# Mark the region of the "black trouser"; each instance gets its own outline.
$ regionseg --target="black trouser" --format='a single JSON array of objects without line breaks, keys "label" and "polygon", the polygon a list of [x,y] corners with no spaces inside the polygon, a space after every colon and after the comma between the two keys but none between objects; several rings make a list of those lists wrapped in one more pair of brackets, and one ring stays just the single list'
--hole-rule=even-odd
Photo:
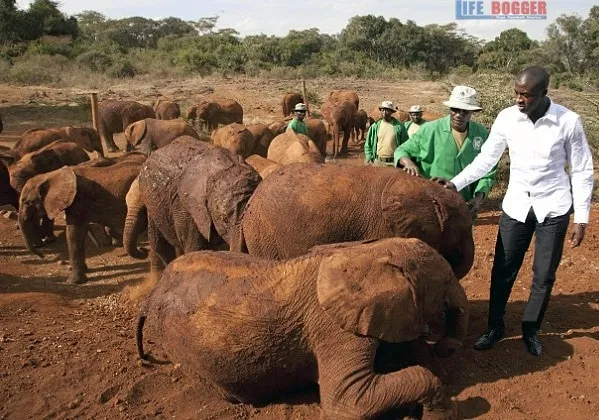
[{"label": "black trouser", "polygon": [[533,266],[533,277],[531,290],[522,321],[522,331],[524,335],[534,334],[539,330],[548,304],[555,278],[555,274],[561,259],[570,213],[561,216],[545,219],[542,223],[538,222],[531,207],[524,224],[503,213],[500,218],[491,278],[489,313],[488,323],[490,328],[497,329],[504,327],[504,320],[505,308],[514,283],[534,233],[535,237],[535,248]]}]

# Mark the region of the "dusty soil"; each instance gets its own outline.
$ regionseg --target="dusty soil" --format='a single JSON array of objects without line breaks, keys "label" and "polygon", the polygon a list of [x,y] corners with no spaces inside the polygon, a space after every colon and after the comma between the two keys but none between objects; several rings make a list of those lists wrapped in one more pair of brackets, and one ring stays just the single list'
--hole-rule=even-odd
[{"label": "dusty soil", "polygon": [[[168,361],[158,343],[146,342],[147,351],[163,363],[143,367],[137,360],[134,335],[138,304],[149,268],[147,262],[130,259],[121,248],[95,247],[90,241],[87,245],[89,284],[72,286],[64,283],[68,270],[63,224],[56,224],[57,242],[44,249],[47,257],[43,261],[25,251],[14,220],[2,216],[0,226],[0,419],[182,418],[187,419],[315,419],[320,414],[315,391],[290,396],[266,406],[233,405],[215,397],[208,389],[181,374],[179,366]],[[499,212],[497,202],[490,202],[477,220],[474,232],[477,246],[475,265],[463,282],[471,303],[471,328],[463,350],[455,357],[440,362],[447,372],[443,379],[464,418],[501,419],[591,419],[599,416],[599,383],[595,377],[599,369],[599,237],[599,208],[594,207],[583,247],[565,250],[541,337],[546,349],[541,358],[528,355],[519,337],[520,319],[531,283],[531,258],[528,254],[508,306],[506,339],[489,352],[475,352],[471,345],[485,326],[490,271]],[[101,97],[132,98],[149,103],[161,95],[188,105],[202,97],[221,96],[234,98],[244,105],[246,121],[276,121],[281,94],[296,86],[291,82],[198,79],[185,81],[170,81],[124,84],[99,93]],[[90,123],[84,90],[2,86],[0,108],[5,128],[0,143],[11,145],[22,131],[32,127]],[[442,84],[409,82],[392,84],[346,81],[337,83],[316,81],[309,88],[324,97],[331,88],[350,87],[358,90],[365,110],[385,99],[392,99],[403,108],[417,102],[439,111],[447,90]],[[360,147],[353,146],[349,157],[336,164],[361,164]]]}]

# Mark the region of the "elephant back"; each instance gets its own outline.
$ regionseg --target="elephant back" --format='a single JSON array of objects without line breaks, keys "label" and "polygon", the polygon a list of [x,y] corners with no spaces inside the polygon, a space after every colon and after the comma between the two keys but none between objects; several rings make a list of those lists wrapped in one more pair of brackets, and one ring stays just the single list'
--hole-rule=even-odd
[{"label": "elephant back", "polygon": [[158,149],[149,156],[143,165],[139,175],[139,186],[142,199],[147,209],[149,218],[159,227],[161,232],[171,244],[180,244],[174,221],[179,220],[185,220],[188,214],[181,204],[178,192],[178,185],[182,173],[186,165],[196,156],[215,147],[188,136],[181,136],[162,148]]},{"label": "elephant back", "polygon": [[245,158],[252,154],[254,149],[255,139],[252,133],[242,124],[236,123],[232,123],[217,129],[212,133],[211,138],[213,145],[227,149]]},{"label": "elephant back", "polygon": [[397,175],[389,179],[382,194],[380,203],[384,220],[393,236],[419,238],[437,250],[450,262],[458,278],[465,276],[470,269],[474,259],[474,247],[472,233],[472,221],[466,204],[459,194],[447,189],[436,183],[422,178],[410,176],[404,173],[395,170]]},{"label": "elephant back", "polygon": [[284,165],[292,163],[324,163],[324,158],[316,144],[306,135],[296,133],[291,130],[287,130],[273,139],[269,147],[267,155],[267,159]]}]

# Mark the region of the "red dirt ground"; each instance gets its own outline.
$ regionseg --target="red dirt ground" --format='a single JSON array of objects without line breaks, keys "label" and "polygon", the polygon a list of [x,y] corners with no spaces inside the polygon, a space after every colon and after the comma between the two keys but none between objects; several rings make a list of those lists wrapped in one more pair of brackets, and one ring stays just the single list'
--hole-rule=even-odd
[{"label": "red dirt ground", "polygon": [[[26,251],[13,220],[0,217],[0,419],[168,419],[315,419],[321,414],[314,393],[299,394],[263,407],[230,404],[217,398],[207,389],[183,375],[176,364],[169,362],[144,367],[137,360],[134,335],[139,299],[148,270],[148,263],[129,258],[122,248],[99,248],[87,243],[89,284],[68,286],[64,282],[68,269],[63,225],[56,226],[57,242],[45,249],[46,258],[43,262]],[[476,259],[472,270],[462,282],[471,302],[471,327],[464,349],[451,359],[439,361],[446,371],[443,378],[449,392],[455,399],[464,418],[501,419],[593,419],[599,417],[599,280],[598,236],[599,209],[595,204],[583,246],[574,250],[566,247],[540,339],[545,346],[545,353],[537,359],[526,352],[519,335],[520,318],[530,289],[531,257],[527,256],[508,306],[506,339],[488,352],[475,352],[471,345],[485,327],[489,279],[499,212],[497,203],[488,203],[487,210],[480,214],[475,227]],[[19,133],[35,125],[46,126],[75,123],[77,112],[55,106],[71,103],[78,92],[46,88],[3,87],[5,101],[0,107],[6,131],[0,140],[10,145]],[[278,98],[289,86],[279,82],[202,81],[201,84],[213,87],[216,94],[242,100],[247,118],[266,121],[276,119]],[[407,106],[412,99],[425,97],[433,109],[446,94],[441,85],[415,83],[372,87],[346,82],[359,91],[367,110],[384,98],[398,98],[400,92],[409,92],[400,105]],[[186,97],[189,104],[199,96],[200,85],[188,90],[193,81],[147,86],[115,87],[111,96],[136,98],[149,103],[160,94],[174,98]],[[160,346],[147,337],[146,348],[156,359],[167,360]],[[361,164],[360,149],[354,146],[349,157],[337,164]],[[323,83],[315,87],[323,96],[337,85]]]}]

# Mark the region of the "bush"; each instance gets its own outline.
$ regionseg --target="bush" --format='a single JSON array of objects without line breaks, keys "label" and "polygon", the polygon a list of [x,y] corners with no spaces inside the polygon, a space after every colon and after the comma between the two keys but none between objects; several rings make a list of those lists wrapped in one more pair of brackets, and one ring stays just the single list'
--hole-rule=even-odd
[{"label": "bush", "polygon": [[100,51],[96,51],[92,50],[81,54],[76,58],[77,62],[85,66],[94,72],[98,72],[102,73],[108,70],[114,63],[112,57],[105,53]]},{"label": "bush", "polygon": [[131,62],[126,59],[121,59],[116,62],[111,66],[107,69],[106,73],[109,77],[116,78],[122,78],[133,77],[137,74],[135,68]]}]

